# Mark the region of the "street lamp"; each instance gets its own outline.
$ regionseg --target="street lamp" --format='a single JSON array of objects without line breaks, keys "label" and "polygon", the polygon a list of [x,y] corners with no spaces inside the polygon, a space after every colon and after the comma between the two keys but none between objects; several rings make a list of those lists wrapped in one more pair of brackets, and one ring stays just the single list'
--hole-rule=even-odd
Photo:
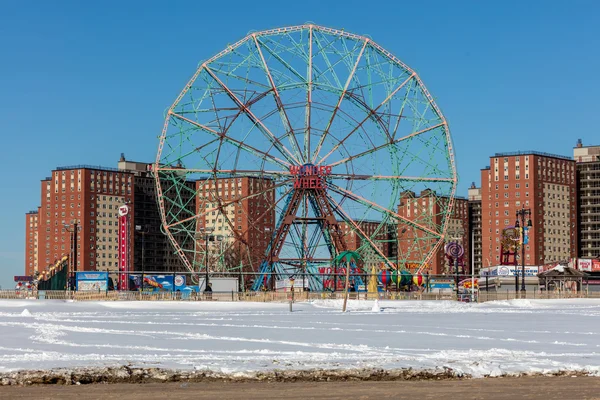
[{"label": "street lamp", "polygon": [[201,237],[204,239],[205,243],[205,291],[208,287],[209,281],[209,267],[208,246],[209,240],[212,236],[211,234],[214,230],[214,228],[210,227],[200,227],[199,230],[204,233]]},{"label": "street lamp", "polygon": [[[72,220],[72,226],[66,223],[63,226],[64,230],[71,233],[71,238],[70,242],[72,251],[71,250],[72,256],[72,266],[73,273],[77,273],[77,262],[78,258],[77,249],[77,242],[78,240],[77,233],[81,231],[81,227],[78,223],[78,220]],[[71,279],[70,272],[68,278]],[[69,282],[70,287],[73,282]]]},{"label": "street lamp", "polygon": [[145,266],[144,262],[145,258],[145,236],[148,232],[149,234],[150,229],[149,225],[143,225],[145,226],[137,225],[135,227],[135,231],[140,234],[142,235],[142,252],[141,256],[142,272],[142,288],[143,286],[143,282],[145,270]]},{"label": "street lamp", "polygon": [[516,210],[516,217],[515,228],[520,229],[522,225],[521,244],[522,273],[521,289],[521,293],[526,291],[525,284],[525,233],[526,235],[525,225],[527,222],[527,227],[531,227],[532,225],[531,217],[532,213],[530,208],[526,209],[524,207],[520,210]]}]

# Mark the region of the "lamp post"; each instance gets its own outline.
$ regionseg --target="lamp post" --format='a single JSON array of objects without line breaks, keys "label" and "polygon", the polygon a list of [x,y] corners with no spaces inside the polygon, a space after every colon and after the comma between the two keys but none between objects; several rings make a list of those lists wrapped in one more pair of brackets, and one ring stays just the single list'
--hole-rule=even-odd
[{"label": "lamp post", "polygon": [[526,292],[525,281],[525,246],[526,222],[528,227],[532,227],[531,214],[531,209],[529,208],[525,209],[524,207],[520,210],[516,210],[516,217],[515,228],[520,229],[522,226],[521,241],[521,255],[522,267],[521,292]]},{"label": "lamp post", "polygon": [[135,231],[141,235],[142,235],[142,252],[141,256],[142,274],[142,280],[145,270],[145,236],[148,232],[149,233],[150,228],[149,225],[143,225],[145,226],[137,225],[135,227]]},{"label": "lamp post", "polygon": [[214,231],[214,228],[208,227],[200,227],[199,229],[203,234],[201,237],[204,239],[205,243],[205,291],[208,287],[209,281],[209,266],[208,247],[209,239],[213,236],[209,234]]},{"label": "lamp post", "polygon": [[143,225],[145,226],[137,225],[135,227],[135,231],[141,235],[142,235],[142,243],[141,260],[142,270],[140,288],[143,292],[144,285],[145,267],[145,235],[150,232],[149,231],[150,229],[149,225]]},{"label": "lamp post", "polygon": [[[77,233],[82,230],[78,223],[78,220],[73,220],[71,225],[65,223],[63,226],[64,230],[71,233],[71,238],[72,270],[73,274],[77,272],[77,265],[78,255],[77,242],[78,240]],[[69,281],[71,277],[69,272],[67,279]],[[69,282],[68,285],[71,286],[72,282]]]},{"label": "lamp post", "polygon": [[[471,250],[471,255],[470,259],[471,263],[471,302],[475,302],[475,289],[474,282],[475,278],[474,277],[475,273],[474,260],[474,253],[475,255],[474,248],[474,229],[471,228],[471,240],[470,244]],[[479,289],[479,284],[478,287]]]}]

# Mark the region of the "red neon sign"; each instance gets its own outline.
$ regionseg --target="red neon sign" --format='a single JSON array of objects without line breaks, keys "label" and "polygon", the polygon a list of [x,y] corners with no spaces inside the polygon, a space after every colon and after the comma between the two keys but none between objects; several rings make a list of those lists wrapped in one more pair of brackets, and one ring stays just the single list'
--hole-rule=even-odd
[{"label": "red neon sign", "polygon": [[290,166],[290,173],[295,177],[294,184],[294,188],[299,189],[325,189],[326,187],[325,177],[331,175],[332,168],[329,166],[322,166],[305,165],[301,166]]}]

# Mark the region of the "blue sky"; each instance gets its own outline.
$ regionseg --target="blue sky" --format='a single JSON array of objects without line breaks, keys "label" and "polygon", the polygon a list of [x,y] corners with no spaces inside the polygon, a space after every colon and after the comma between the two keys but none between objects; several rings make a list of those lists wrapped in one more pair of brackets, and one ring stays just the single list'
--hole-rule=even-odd
[{"label": "blue sky", "polygon": [[599,2],[593,1],[507,1],[497,2],[467,1],[322,1],[305,0],[296,2],[276,1],[244,1],[210,2],[58,1],[4,2],[0,16],[0,129],[2,140],[0,152],[5,170],[0,201],[0,285],[4,288],[12,287],[12,276],[24,272],[24,213],[37,207],[40,200],[40,181],[56,166],[80,164],[115,166],[121,151],[134,160],[154,160],[163,120],[163,115],[202,59],[208,58],[251,31],[310,22],[368,35],[418,72],[448,118],[452,131],[460,180],[459,194],[464,196],[471,181],[479,182],[480,169],[488,164],[488,157],[498,151],[534,150],[569,155],[578,137],[586,144],[600,144],[597,125],[600,60]]}]

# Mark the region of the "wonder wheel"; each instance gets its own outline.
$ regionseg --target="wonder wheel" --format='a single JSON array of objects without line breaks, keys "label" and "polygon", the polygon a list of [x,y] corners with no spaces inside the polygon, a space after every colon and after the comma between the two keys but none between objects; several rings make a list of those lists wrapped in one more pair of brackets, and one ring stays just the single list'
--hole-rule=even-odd
[{"label": "wonder wheel", "polygon": [[310,24],[251,33],[201,64],[167,112],[154,170],[164,230],[190,272],[253,271],[262,274],[254,282],[254,289],[272,285],[270,278],[303,277],[305,286],[337,290],[342,281],[332,261],[342,251],[353,250],[361,257],[353,264],[353,273],[381,269],[425,268],[443,241],[457,181],[448,123],[416,72],[368,37]]}]

